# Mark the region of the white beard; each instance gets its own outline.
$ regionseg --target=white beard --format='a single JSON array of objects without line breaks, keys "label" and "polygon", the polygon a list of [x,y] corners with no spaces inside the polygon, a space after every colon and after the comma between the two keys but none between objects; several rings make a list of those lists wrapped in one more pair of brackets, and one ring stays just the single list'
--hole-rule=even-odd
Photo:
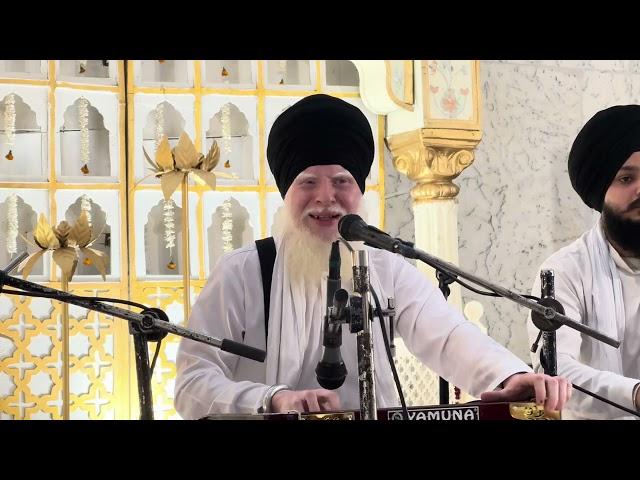
[{"label": "white beard", "polygon": [[[275,214],[272,229],[273,235],[282,239],[281,245],[284,245],[285,266],[293,283],[300,283],[307,286],[318,286],[325,282],[328,274],[328,263],[332,242],[325,240],[313,235],[300,221],[293,218],[287,203]],[[342,287],[352,292],[352,262],[351,253],[344,244],[340,241],[341,273]],[[362,248],[362,242],[349,242],[354,249]],[[363,205],[359,210],[364,210]]]}]

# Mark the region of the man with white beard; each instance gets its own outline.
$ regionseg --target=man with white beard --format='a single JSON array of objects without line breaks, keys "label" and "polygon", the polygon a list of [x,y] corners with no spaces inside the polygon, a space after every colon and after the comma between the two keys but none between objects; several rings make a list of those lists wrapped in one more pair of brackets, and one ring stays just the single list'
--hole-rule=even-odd
[{"label": "man with white beard", "polygon": [[[338,238],[337,222],[344,214],[361,213],[365,182],[374,158],[373,134],[364,114],[343,100],[325,95],[309,95],[278,116],[268,138],[267,159],[285,204],[273,227],[276,252],[269,298],[268,321],[266,325],[260,261],[255,243],[221,257],[194,306],[188,327],[216,337],[227,338],[266,350],[266,362],[259,363],[184,338],[178,351],[175,405],[182,418],[193,419],[216,413],[359,410],[356,338],[344,328],[341,352],[348,373],[342,386],[335,390],[321,389],[314,371],[322,355],[322,324],[326,306],[326,281],[331,244]],[[572,391],[566,379],[533,373],[526,364],[463,318],[416,268],[397,255],[381,250],[369,249],[370,284],[380,298],[394,297],[396,304],[395,330],[403,339],[408,349],[429,367],[464,390],[487,401],[519,401],[533,398],[547,410],[561,410]],[[376,400],[379,408],[398,406],[399,399],[385,352],[379,320],[374,322],[373,330]],[[350,257],[342,245],[342,287],[351,291]]]}]

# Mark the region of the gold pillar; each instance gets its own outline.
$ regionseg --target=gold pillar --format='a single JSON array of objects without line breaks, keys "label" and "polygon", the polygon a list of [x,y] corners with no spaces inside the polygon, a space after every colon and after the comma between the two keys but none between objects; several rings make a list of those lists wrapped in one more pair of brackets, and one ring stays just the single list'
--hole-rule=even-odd
[{"label": "gold pillar", "polygon": [[451,181],[474,161],[474,150],[481,138],[479,68],[479,61],[426,61],[421,62],[420,72],[422,127],[390,136],[387,141],[393,157],[394,166],[416,183],[411,193],[415,204],[437,200],[454,199],[460,188]]},{"label": "gold pillar", "polygon": [[[473,163],[475,149],[481,138],[480,112],[479,61],[421,61],[420,77],[416,83],[421,89],[417,97],[421,102],[419,110],[422,116],[418,124],[423,126],[405,131],[398,125],[388,125],[388,130],[397,132],[386,139],[392,155],[395,168],[416,183],[411,191],[415,229],[415,243],[418,248],[454,264],[458,264],[458,225],[456,196],[460,189],[453,181],[462,171]],[[426,392],[418,392],[413,403],[431,404],[438,403],[438,376],[417,362],[403,346],[397,351],[401,361],[412,365],[412,370],[417,372],[414,378],[415,383],[427,385]],[[460,287],[453,283],[448,301],[462,310]],[[419,261],[417,266],[436,284],[435,270]],[[449,402],[454,403],[453,389],[451,385]]]},{"label": "gold pillar", "polygon": [[451,200],[459,193],[459,187],[452,182],[465,168],[471,165],[474,159],[474,149],[480,139],[480,132],[473,131],[455,134],[460,136],[464,135],[468,138],[449,139],[437,137],[442,133],[434,129],[421,129],[391,136],[388,140],[388,145],[391,151],[395,168],[416,183],[411,192],[414,205],[435,200]]},{"label": "gold pillar", "polygon": [[[456,196],[460,189],[453,181],[464,169],[471,165],[474,159],[474,150],[481,138],[479,72],[479,61],[421,61],[419,84],[421,88],[419,96],[422,128],[397,133],[387,138],[387,143],[392,154],[395,168],[416,183],[412,190],[416,245],[420,248],[453,263],[458,263],[457,212]],[[461,307],[460,294],[452,289],[451,302]],[[419,265],[422,270],[435,281],[435,273],[430,267]],[[398,131],[397,126],[391,125],[393,131]]]}]

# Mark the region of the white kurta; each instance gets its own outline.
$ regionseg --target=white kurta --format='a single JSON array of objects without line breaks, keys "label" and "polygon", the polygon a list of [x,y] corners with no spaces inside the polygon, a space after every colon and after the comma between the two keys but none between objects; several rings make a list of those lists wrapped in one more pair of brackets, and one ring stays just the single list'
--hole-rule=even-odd
[{"label": "white kurta", "polygon": [[[284,383],[297,390],[320,388],[315,379],[315,367],[322,354],[321,329],[326,302],[325,285],[312,291],[297,291],[290,287],[279,249],[275,264],[271,296],[267,359],[265,363],[249,360],[194,341],[183,339],[178,352],[175,397],[176,409],[184,419],[197,419],[213,413],[256,413],[269,385]],[[430,368],[474,396],[494,389],[511,374],[532,370],[527,365],[468,321],[446,302],[440,291],[419,271],[400,257],[385,251],[370,249],[371,283],[383,304],[388,296],[396,299],[395,332],[402,337],[408,349]],[[255,243],[225,255],[219,261],[193,307],[188,328],[217,337],[231,339],[259,348],[265,348],[264,318],[261,273]],[[382,343],[379,321],[374,323],[376,398],[379,407],[398,406],[399,402]],[[359,410],[357,372],[356,337],[343,327],[342,356],[349,372],[345,382],[337,391],[344,409]]]},{"label": "white kurta", "polygon": [[[566,315],[622,342],[619,350],[565,326],[557,330],[557,359],[558,375],[564,376],[573,383],[630,409],[634,409],[633,391],[640,378],[640,270],[634,270],[621,258],[616,250],[606,241],[598,224],[574,242],[555,253],[542,263],[540,270],[551,269],[555,275],[555,298],[563,305]],[[634,419],[637,418],[574,389],[572,397],[563,411],[563,419]],[[527,324],[529,338],[532,343],[538,333],[529,316]],[[539,359],[540,347],[537,353],[531,355],[535,371],[542,371]],[[533,295],[540,296],[539,271],[532,290]]]}]

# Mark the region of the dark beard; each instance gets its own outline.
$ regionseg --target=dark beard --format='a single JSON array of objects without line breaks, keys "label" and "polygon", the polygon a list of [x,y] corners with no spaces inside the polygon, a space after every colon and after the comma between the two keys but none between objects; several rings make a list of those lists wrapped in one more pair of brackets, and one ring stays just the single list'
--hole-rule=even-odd
[{"label": "dark beard", "polygon": [[607,237],[612,240],[632,256],[636,257],[640,257],[640,221],[625,219],[604,203],[602,211],[603,227]]}]

